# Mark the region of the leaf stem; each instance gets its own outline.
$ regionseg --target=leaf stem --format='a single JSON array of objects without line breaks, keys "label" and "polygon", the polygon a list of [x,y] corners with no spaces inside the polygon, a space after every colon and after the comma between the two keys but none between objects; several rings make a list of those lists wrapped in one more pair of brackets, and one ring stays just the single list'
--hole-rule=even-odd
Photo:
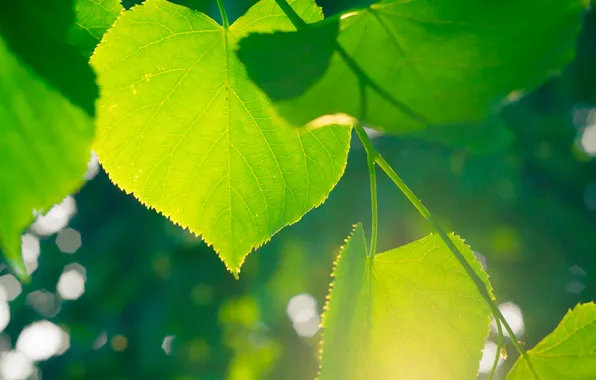
[{"label": "leaf stem", "polygon": [[275,0],[276,4],[281,8],[284,13],[289,19],[295,28],[298,30],[306,26],[307,24],[295,11],[291,6],[286,0]]},{"label": "leaf stem", "polygon": [[[493,300],[486,285],[471,266],[440,225],[434,218],[428,210],[399,176],[380,154],[374,148],[370,139],[363,129],[362,125],[357,125],[355,129],[365,148],[373,156],[374,160],[402,192],[410,202],[429,223],[450,250],[472,280],[480,294],[486,301],[496,319],[500,320],[511,338],[513,344],[519,353],[529,362],[529,358],[526,351],[518,342],[513,331]],[[357,132],[360,128],[361,132]]]},{"label": "leaf stem", "polygon": [[[376,255],[378,231],[378,205],[377,192],[376,173],[374,149],[370,143],[367,147],[365,144],[365,149],[367,153],[367,162],[370,180],[371,200],[372,220],[371,239],[371,243],[369,252],[369,256],[372,256]],[[366,134],[366,131],[362,128],[355,128],[356,132],[362,141],[364,141],[362,136],[359,135],[363,133]]]},{"label": "leaf stem", "polygon": [[222,18],[222,21],[224,29],[229,29],[229,22],[228,18],[223,2],[223,0],[217,0],[217,4]]},{"label": "leaf stem", "polygon": [[497,326],[498,333],[498,337],[496,353],[492,368],[488,377],[488,380],[493,380],[499,361],[501,355],[501,351],[503,347],[503,335],[501,321],[495,318],[495,322]]},{"label": "leaf stem", "polygon": [[[514,346],[521,356],[525,358],[531,371],[537,380],[539,378],[535,371],[528,355],[524,348],[520,345],[513,331],[494,301],[486,285],[467,261],[463,255],[447,235],[440,225],[434,218],[428,210],[403,181],[385,160],[376,150],[361,124],[356,124],[355,129],[366,150],[368,160],[376,163],[383,170],[402,192],[423,217],[428,221],[473,281],[480,294],[485,300],[490,308],[496,320],[500,320],[508,333]],[[286,0],[275,0],[278,5],[296,28],[301,29],[307,25],[303,19],[296,13]],[[336,42],[336,49],[345,60],[354,63],[340,45]],[[361,80],[369,78],[366,74],[357,70]],[[218,5],[221,1],[222,0],[218,0]]]},{"label": "leaf stem", "polygon": [[[361,82],[363,84],[369,87],[374,91],[382,98],[397,108],[405,114],[423,125],[428,125],[428,123],[421,115],[398,100],[391,94],[385,90],[368,75],[348,53],[338,41],[335,41],[334,49],[355,74]],[[276,4],[281,8],[284,13],[289,19],[295,28],[298,30],[302,29],[308,25],[295,11],[286,0],[275,0]]]}]

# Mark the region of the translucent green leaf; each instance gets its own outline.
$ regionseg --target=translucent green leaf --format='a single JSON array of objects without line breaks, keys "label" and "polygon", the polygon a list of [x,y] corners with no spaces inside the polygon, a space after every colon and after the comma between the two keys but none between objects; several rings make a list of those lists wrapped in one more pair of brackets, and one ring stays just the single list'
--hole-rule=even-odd
[{"label": "translucent green leaf", "polygon": [[240,43],[239,58],[246,64],[249,75],[272,99],[280,115],[295,125],[303,125],[325,115],[348,115],[391,132],[402,133],[432,125],[482,121],[489,109],[497,105],[513,91],[530,90],[558,71],[573,58],[575,43],[587,3],[583,0],[514,0],[498,1],[456,0],[420,1],[388,0],[360,10],[349,11],[304,28],[300,31],[250,35]]},{"label": "translucent green leaf", "polygon": [[70,30],[69,41],[80,49],[84,56],[89,58],[105,33],[123,10],[120,0],[76,0],[76,19],[74,27]]},{"label": "translucent green leaf", "polygon": [[20,249],[22,232],[32,220],[34,211],[45,209],[60,201],[66,195],[75,191],[81,185],[90,155],[93,128],[90,116],[94,111],[93,104],[97,91],[92,70],[76,50],[66,43],[66,34],[74,19],[73,5],[71,1],[58,0],[53,2],[40,2],[33,5],[29,2],[3,2],[0,6],[0,174],[0,245],[13,269],[20,275],[25,276]]},{"label": "translucent green leaf", "polygon": [[[98,137],[94,148],[112,180],[127,192],[132,192],[142,203],[159,211],[176,223],[188,228],[213,246],[229,269],[237,275],[247,254],[264,243],[281,228],[297,221],[310,209],[322,203],[343,173],[349,148],[350,128],[334,126],[315,130],[293,129],[280,122],[274,115],[267,99],[250,80],[233,52],[239,39],[252,31],[292,30],[292,25],[273,0],[260,1],[227,29],[202,13],[160,0],[150,0],[123,13],[104,38],[90,61],[97,70],[102,93],[99,104]],[[296,0],[293,5],[297,12],[310,21],[321,20],[321,13],[312,0]]]},{"label": "translucent green leaf", "polygon": [[508,380],[579,380],[596,379],[596,305],[591,302],[586,304],[579,304],[573,310],[569,310],[555,330],[528,352],[529,360],[520,357],[507,377]]},{"label": "translucent green leaf", "polygon": [[[402,379],[431,380],[451,379],[456,380],[476,379],[479,360],[489,329],[489,308],[464,270],[438,236],[433,234],[410,244],[376,255],[372,258],[367,257],[366,243],[362,226],[358,224],[340,253],[334,272],[334,279],[323,319],[324,335],[319,380],[361,380],[365,379],[386,380]],[[469,247],[457,236],[452,235],[452,240],[488,286],[488,279]]]}]

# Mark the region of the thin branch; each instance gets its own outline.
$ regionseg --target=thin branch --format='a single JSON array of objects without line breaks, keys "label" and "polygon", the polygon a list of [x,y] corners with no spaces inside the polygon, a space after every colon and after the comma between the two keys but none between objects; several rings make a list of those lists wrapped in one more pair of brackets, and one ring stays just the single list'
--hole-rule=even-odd
[{"label": "thin branch", "polygon": [[[361,84],[365,87],[371,88],[378,95],[409,117],[424,125],[429,124],[421,115],[402,102],[396,99],[392,94],[387,91],[368,75],[352,57],[348,53],[338,41],[335,41],[334,48],[348,66],[356,75]],[[290,20],[295,28],[298,30],[305,28],[308,24],[299,16],[286,0],[275,0],[276,3]]]},{"label": "thin branch", "polygon": [[[375,151],[374,155],[375,161],[379,166],[383,170],[402,192],[406,196],[410,202],[429,223],[450,250],[472,280],[480,294],[486,301],[496,319],[500,320],[511,338],[513,344],[519,353],[530,362],[529,358],[526,351],[519,343],[513,331],[494,301],[488,290],[487,286],[471,266],[440,225],[434,218],[428,210],[379,153]],[[362,143],[374,149],[367,134],[362,135],[357,136],[369,141]]]},{"label": "thin branch", "polygon": [[306,26],[307,24],[295,11],[291,6],[286,0],[275,0],[275,1],[289,19],[295,28],[298,30]]},{"label": "thin branch", "polygon": [[217,0],[217,4],[222,18],[222,21],[224,29],[229,29],[229,23],[228,18],[223,2],[223,0]]},{"label": "thin branch", "polygon": [[495,317],[495,322],[497,326],[498,333],[498,337],[496,353],[492,368],[489,375],[488,380],[493,380],[499,361],[501,355],[501,351],[503,348],[503,335],[501,321]]},{"label": "thin branch", "polygon": [[[434,218],[428,210],[403,181],[386,161],[375,149],[370,139],[364,130],[361,124],[357,124],[355,129],[367,152],[369,160],[376,162],[408,199],[410,202],[418,211],[430,224],[446,245],[474,283],[477,289],[490,308],[496,320],[500,320],[508,333],[514,346],[521,356],[527,360],[529,368],[536,378],[539,379],[535,371],[528,355],[524,348],[520,345],[512,329],[494,301],[486,285],[471,266],[440,225]],[[297,29],[303,28],[306,24],[285,0],[275,0],[276,2]],[[337,42],[336,44],[336,51],[339,46],[339,52],[347,63],[355,63],[341,47]],[[357,74],[361,80],[369,78],[358,66]]]},{"label": "thin branch", "polygon": [[[378,205],[377,194],[376,171],[374,154],[370,152],[372,145],[364,147],[367,153],[367,161],[370,180],[371,198],[372,221],[371,238],[371,243],[369,252],[369,256],[373,256],[376,255],[378,231]],[[367,134],[361,126],[354,129],[359,136],[362,133]]]}]

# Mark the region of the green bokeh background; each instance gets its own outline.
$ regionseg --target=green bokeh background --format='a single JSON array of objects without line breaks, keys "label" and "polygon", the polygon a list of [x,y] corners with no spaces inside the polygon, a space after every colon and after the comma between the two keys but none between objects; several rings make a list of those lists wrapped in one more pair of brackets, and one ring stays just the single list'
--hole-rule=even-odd
[{"label": "green bokeh background", "polygon": [[[166,379],[295,380],[315,378],[320,333],[309,339],[298,337],[285,311],[291,297],[304,292],[313,295],[318,301],[320,310],[326,295],[333,259],[352,225],[361,220],[368,232],[370,228],[369,186],[365,152],[355,138],[345,175],[324,205],[308,214],[297,224],[283,229],[270,243],[248,257],[239,281],[232,278],[211,248],[113,186],[103,172],[87,183],[75,197],[78,211],[68,225],[81,233],[83,245],[73,256],[59,252],[54,236],[42,240],[39,268],[17,299],[11,302],[11,321],[4,333],[15,342],[21,329],[35,320],[48,319],[70,331],[71,347],[63,354],[39,364],[45,379]],[[490,279],[500,302],[512,301],[522,308],[525,325],[524,341],[529,348],[552,330],[570,306],[596,299],[596,193],[585,192],[589,185],[596,183],[596,162],[581,150],[582,109],[596,106],[596,11],[589,12],[578,45],[578,56],[565,72],[526,97],[503,108],[501,114],[512,136],[504,140],[486,134],[471,138],[464,128],[453,131],[467,141],[463,146],[456,134],[445,144],[382,136],[374,139],[377,148],[417,194],[438,217],[486,258]],[[379,175],[380,226],[379,247],[380,251],[418,239],[431,230],[386,177]],[[64,266],[74,261],[86,267],[86,291],[77,301],[63,301],[56,316],[42,316],[25,303],[26,294],[41,289],[53,292]],[[340,2],[327,0],[319,2],[327,15],[361,4],[353,0]],[[232,21],[253,4],[249,1],[227,1],[226,6]],[[193,6],[207,10],[217,19],[215,2],[194,1]],[[174,336],[171,354],[167,356],[160,346],[166,336]],[[571,280],[586,285],[579,293],[567,291]],[[93,350],[94,341],[105,331],[108,343]],[[512,348],[503,369],[510,367],[516,358]],[[577,275],[568,268],[579,265],[587,275]]]}]

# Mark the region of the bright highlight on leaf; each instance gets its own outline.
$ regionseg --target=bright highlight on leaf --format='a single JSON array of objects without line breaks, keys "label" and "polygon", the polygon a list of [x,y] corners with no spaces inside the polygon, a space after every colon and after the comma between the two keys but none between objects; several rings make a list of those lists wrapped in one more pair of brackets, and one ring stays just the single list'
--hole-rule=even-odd
[{"label": "bright highlight on leaf", "polygon": [[596,305],[592,302],[585,304],[580,304],[568,312],[554,331],[535,346],[532,350],[528,351],[529,362],[521,356],[508,375],[507,380],[579,380],[596,379]]},{"label": "bright highlight on leaf", "polygon": [[[489,308],[464,270],[438,236],[433,234],[410,244],[367,258],[367,247],[362,226],[358,224],[342,249],[334,270],[334,279],[323,319],[324,336],[319,380],[360,380],[365,379],[388,380],[400,379],[433,380],[457,380],[476,379],[479,362],[489,329]],[[457,236],[451,235],[452,240],[488,286],[488,279],[469,247]]]},{"label": "bright highlight on leaf", "polygon": [[[149,0],[123,13],[97,49],[91,61],[97,71],[102,92],[99,104],[98,137],[94,148],[112,180],[127,192],[132,192],[140,201],[166,215],[173,221],[202,236],[204,240],[213,246],[229,269],[237,275],[247,254],[267,241],[284,226],[296,222],[310,209],[322,203],[343,173],[349,148],[350,128],[331,126],[311,131],[289,128],[274,115],[267,99],[249,79],[234,52],[238,40],[250,32],[268,32],[294,29],[274,0],[262,0],[227,29],[204,14],[161,0]],[[320,10],[312,0],[296,0],[291,4],[301,16],[312,22],[323,18]]]},{"label": "bright highlight on leaf", "polygon": [[420,129],[428,125],[447,124],[483,120],[487,112],[514,91],[533,89],[571,60],[587,2],[583,0],[485,0],[421,0],[415,1],[387,0],[363,9],[347,12],[293,32],[250,35],[240,43],[239,58],[246,64],[249,75],[272,99],[280,115],[296,125],[303,125],[326,114],[348,114],[387,131],[401,133]]},{"label": "bright highlight on leaf", "polygon": [[74,20],[73,3],[67,0],[41,3],[32,6],[26,2],[3,2],[0,6],[0,225],[0,245],[13,268],[19,275],[25,275],[21,254],[21,234],[33,219],[33,211],[47,209],[74,191],[82,184],[87,165],[93,133],[91,115],[97,90],[91,69],[73,48],[66,43],[66,35]]}]

